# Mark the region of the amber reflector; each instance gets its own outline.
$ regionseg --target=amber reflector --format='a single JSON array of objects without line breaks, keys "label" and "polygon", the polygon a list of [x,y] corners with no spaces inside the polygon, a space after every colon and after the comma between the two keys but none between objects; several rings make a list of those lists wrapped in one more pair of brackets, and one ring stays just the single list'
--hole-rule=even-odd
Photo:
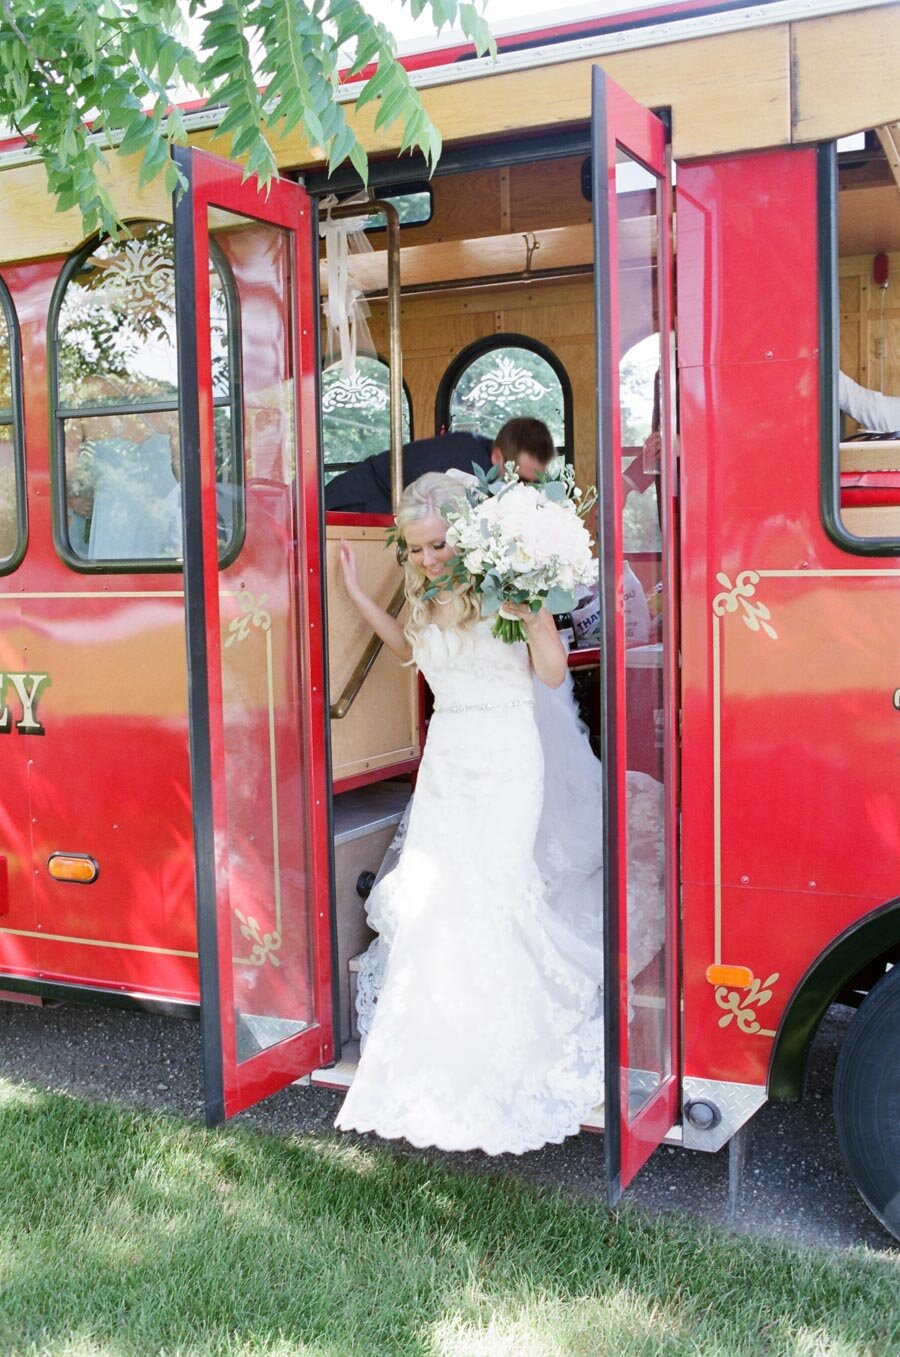
[{"label": "amber reflector", "polygon": [[55,854],[48,860],[48,868],[50,876],[55,880],[72,882],[87,883],[93,882],[98,874],[98,864],[88,856]]},{"label": "amber reflector", "polygon": [[741,966],[733,966],[718,964],[707,967],[706,974],[707,981],[714,985],[732,988],[745,989],[750,987],[753,981],[753,974],[749,967]]}]

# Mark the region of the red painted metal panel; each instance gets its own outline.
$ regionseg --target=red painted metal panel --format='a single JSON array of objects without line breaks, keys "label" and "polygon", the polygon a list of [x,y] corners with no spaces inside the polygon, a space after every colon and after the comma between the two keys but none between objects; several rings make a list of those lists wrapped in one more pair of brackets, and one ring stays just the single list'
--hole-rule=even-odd
[{"label": "red painted metal panel", "polygon": [[352,790],[391,778],[396,778],[415,773],[418,769],[421,760],[417,758],[382,766],[377,769],[334,780],[333,791],[339,793]]},{"label": "red painted metal panel", "polygon": [[678,358],[680,367],[777,362],[790,358],[815,356],[818,346],[817,327],[812,319],[817,275],[817,228],[808,210],[815,200],[815,155],[806,150],[763,152],[679,167],[677,183],[678,259]]},{"label": "red painted metal panel", "polygon": [[[0,670],[49,674],[35,706],[44,734],[10,734],[0,741],[0,758],[5,791],[0,817],[0,850],[9,854],[11,906],[0,927],[0,972],[196,1002],[197,988],[181,582],[177,575],[76,575],[61,562],[53,545],[48,405],[47,330],[50,297],[63,261],[47,260],[3,270],[21,325],[29,519],[29,546],[20,568],[0,580]],[[89,852],[101,865],[99,880],[87,887],[52,881],[45,870],[49,855],[62,849]]]},{"label": "red painted metal panel", "polygon": [[[684,1073],[762,1085],[765,1081],[773,1034],[799,977],[842,929],[897,894],[900,821],[896,809],[896,714],[891,705],[900,646],[900,568],[897,561],[845,554],[825,536],[818,510],[820,470],[815,152],[790,150],[680,167],[677,196],[682,518]],[[712,987],[705,978],[706,967],[715,962],[750,967],[756,982],[747,992]]]},{"label": "red painted metal panel", "polygon": [[329,511],[326,515],[326,526],[355,526],[359,525],[381,527],[394,527],[393,515],[348,513],[336,511]]}]

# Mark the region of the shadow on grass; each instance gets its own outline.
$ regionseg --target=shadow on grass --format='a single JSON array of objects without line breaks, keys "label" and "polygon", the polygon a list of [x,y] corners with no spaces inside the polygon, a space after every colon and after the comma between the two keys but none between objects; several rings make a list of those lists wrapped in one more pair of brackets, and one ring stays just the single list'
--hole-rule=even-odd
[{"label": "shadow on grass", "polygon": [[855,1356],[895,1351],[898,1274],[891,1262],[858,1253],[839,1257],[722,1235],[691,1222],[656,1222],[504,1178],[486,1179],[403,1158],[385,1147],[326,1137],[293,1141],[239,1130],[212,1133],[175,1118],[85,1103],[0,1082],[0,1198],[4,1222],[0,1277],[0,1354],[18,1357],[331,1357],[406,1354],[417,1357],[569,1357],[578,1354],[703,1354],[708,1357],[768,1354]]}]

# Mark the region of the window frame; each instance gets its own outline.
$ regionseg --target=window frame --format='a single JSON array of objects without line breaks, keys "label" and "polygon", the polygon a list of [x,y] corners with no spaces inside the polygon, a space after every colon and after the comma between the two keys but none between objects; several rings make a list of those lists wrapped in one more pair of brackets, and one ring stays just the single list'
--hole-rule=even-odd
[{"label": "window frame", "polygon": [[[180,410],[180,392],[173,398],[157,398],[138,403],[84,405],[76,408],[61,405],[59,386],[59,316],[66,289],[85,260],[110,237],[99,231],[90,237],[66,261],[57,278],[50,301],[47,336],[48,406],[50,425],[50,459],[53,538],[57,555],[68,568],[81,574],[182,574],[184,558],[120,558],[95,561],[82,558],[73,550],[69,539],[65,452],[65,421],[80,417],[125,414],[136,411],[155,413]],[[228,397],[212,397],[212,409],[227,408],[232,412],[233,453],[236,489],[233,538],[219,557],[220,570],[234,563],[243,547],[246,530],[246,492],[242,352],[240,302],[232,270],[222,250],[210,240],[210,258],[221,278],[225,303],[230,382]],[[142,217],[128,222],[129,226],[164,226],[172,230],[171,222]]]},{"label": "window frame", "polygon": [[[446,369],[439,383],[435,403],[435,434],[443,428],[450,432],[450,402],[455,388],[465,371],[484,354],[496,349],[521,348],[536,354],[550,366],[560,383],[563,401],[564,441],[561,454],[568,464],[574,463],[573,400],[571,383],[564,365],[555,353],[541,342],[525,335],[509,332],[481,336],[459,352]],[[519,417],[511,414],[509,418]]]},{"label": "window frame", "polygon": [[7,325],[10,348],[10,377],[11,417],[8,425],[12,428],[13,465],[16,481],[16,541],[14,549],[8,557],[0,559],[0,577],[14,572],[23,561],[28,546],[28,519],[26,485],[26,470],[22,354],[20,328],[13,298],[4,280],[0,276],[0,307]]},{"label": "window frame", "polygon": [[[372,457],[380,455],[388,449],[382,448],[360,460],[336,464],[327,460],[325,437],[325,426],[326,414],[324,408],[325,390],[324,379],[327,371],[340,364],[340,358],[326,364],[320,356],[319,369],[319,396],[318,407],[321,425],[322,456],[321,460],[323,484],[327,484],[326,474],[331,473],[336,476],[360,466],[364,466]],[[404,443],[415,440],[415,429],[413,403],[408,385],[404,377],[402,383],[409,419],[409,438]],[[390,378],[390,362],[381,353],[377,352],[357,354],[357,359],[367,359],[380,362]],[[390,443],[390,427],[388,433],[388,448]]]},{"label": "window frame", "polygon": [[[389,202],[395,198],[427,193],[429,200],[429,214],[423,221],[399,222],[400,230],[410,230],[427,226],[434,218],[434,193],[432,185],[426,181],[412,180],[396,184],[385,185],[381,191],[373,189],[374,197]],[[386,230],[386,221],[361,228],[368,235],[375,235]],[[353,195],[352,191],[339,200],[339,205],[345,205]]]},{"label": "window frame", "polygon": [[820,449],[819,500],[822,525],[829,539],[843,551],[857,556],[880,557],[900,555],[900,537],[862,537],[849,531],[841,518],[840,451],[841,421],[838,400],[838,381],[840,350],[840,321],[838,263],[838,166],[836,141],[819,144],[817,151],[819,340],[819,403]]}]

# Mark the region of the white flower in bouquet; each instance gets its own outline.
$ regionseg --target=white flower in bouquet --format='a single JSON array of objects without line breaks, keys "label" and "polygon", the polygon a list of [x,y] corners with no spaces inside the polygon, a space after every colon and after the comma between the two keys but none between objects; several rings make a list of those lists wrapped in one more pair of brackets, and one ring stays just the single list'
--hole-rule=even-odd
[{"label": "white flower in bouquet", "polygon": [[466,502],[446,508],[447,541],[459,550],[451,572],[455,581],[467,577],[481,596],[483,614],[497,614],[492,633],[509,642],[526,639],[520,620],[503,615],[504,603],[526,604],[535,612],[544,604],[552,613],[568,612],[575,606],[577,586],[591,584],[598,570],[591,551],[593,542],[581,518],[594,501],[576,489],[571,468],[557,460],[535,484],[523,483],[513,474],[503,481],[481,471],[477,485],[468,491]]}]

